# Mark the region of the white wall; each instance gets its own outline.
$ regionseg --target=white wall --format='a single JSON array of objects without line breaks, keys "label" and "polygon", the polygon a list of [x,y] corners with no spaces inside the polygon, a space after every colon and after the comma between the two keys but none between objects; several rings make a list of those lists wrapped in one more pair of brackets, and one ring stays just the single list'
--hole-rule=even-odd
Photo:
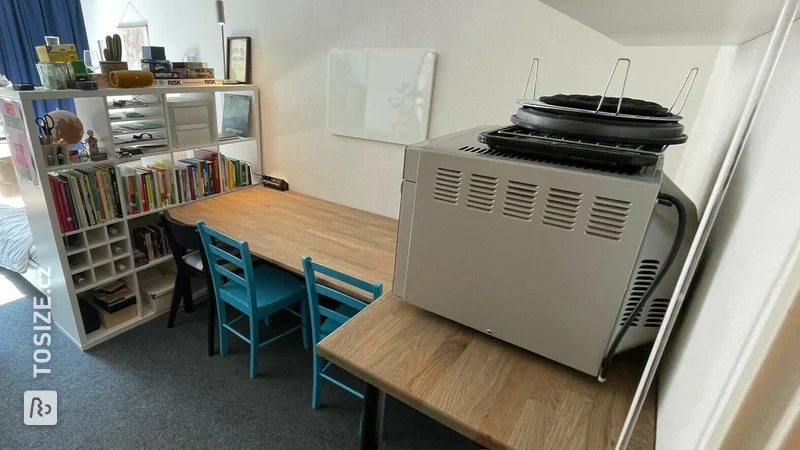
[{"label": "white wall", "polygon": [[[339,0],[256,1],[230,0],[226,1],[227,35],[250,35],[253,39],[253,80],[262,90],[262,127],[264,135],[264,167],[268,173],[288,179],[293,190],[389,216],[398,215],[403,146],[329,135],[326,131],[326,87],[328,51],[338,47],[397,47],[434,49],[438,54],[429,136],[434,137],[477,125],[507,123],[522,89],[531,56],[542,58],[539,93],[574,92],[600,92],[615,58],[628,55],[634,62],[627,94],[670,104],[688,69],[696,64],[702,72],[685,113],[689,132],[716,54],[716,48],[624,48],[581,24],[533,0],[443,0],[373,1]],[[192,51],[221,71],[221,41],[212,0],[131,0],[149,23],[151,45],[166,45],[168,58],[175,60]],[[90,43],[113,31],[128,1],[82,0]],[[673,173],[678,169],[682,148],[670,148],[667,171]]]},{"label": "white wall", "polygon": [[[658,418],[657,445],[660,450],[706,448],[715,448],[714,430],[730,399],[731,388],[735,385],[750,338],[761,332],[759,328],[770,311],[781,272],[800,231],[800,154],[797,150],[800,136],[800,27],[795,24],[766,96],[717,221],[705,254],[705,261],[690,297],[681,328],[670,345],[661,378]],[[766,48],[769,36],[764,36],[722,56],[726,63],[712,79],[714,86],[701,109],[704,124],[710,124],[693,137],[693,143],[685,153],[678,178],[690,186],[694,198],[706,198],[708,185],[716,176],[721,154],[727,147],[740,106]]]}]

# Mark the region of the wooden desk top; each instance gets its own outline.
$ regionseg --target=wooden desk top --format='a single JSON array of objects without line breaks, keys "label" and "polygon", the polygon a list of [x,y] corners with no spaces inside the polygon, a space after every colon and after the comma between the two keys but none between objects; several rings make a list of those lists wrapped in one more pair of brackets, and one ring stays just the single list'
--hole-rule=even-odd
[{"label": "wooden desk top", "polygon": [[[251,253],[296,274],[303,275],[301,257],[307,255],[316,261],[371,282],[382,281],[384,292],[390,292],[393,275],[397,224],[395,220],[289,191],[282,192],[260,187],[252,187],[241,191],[211,198],[169,210],[171,217],[181,222],[193,224],[202,219],[207,225],[236,239],[248,241]],[[336,286],[355,296],[370,301],[363,292]]]},{"label": "wooden desk top", "polygon": [[[640,358],[617,357],[608,379],[604,384],[589,376],[435,315],[403,301],[392,294],[385,294],[318,344],[319,355],[393,396],[490,449],[549,449],[588,450],[613,449],[624,421],[644,364]],[[652,450],[654,446],[655,424],[655,403],[652,394],[642,411],[629,450]]]}]

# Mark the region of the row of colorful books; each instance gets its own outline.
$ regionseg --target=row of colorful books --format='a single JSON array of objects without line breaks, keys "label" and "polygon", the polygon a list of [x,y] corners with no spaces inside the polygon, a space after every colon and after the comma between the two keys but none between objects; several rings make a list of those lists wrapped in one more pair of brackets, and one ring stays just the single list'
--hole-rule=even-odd
[{"label": "row of colorful books", "polygon": [[193,158],[185,158],[176,163],[175,170],[177,185],[177,200],[181,203],[228,191],[237,188],[248,185],[252,183],[251,168],[250,164],[218,153],[196,150]]},{"label": "row of colorful books", "polygon": [[[74,169],[48,174],[62,233],[101,224],[114,219],[123,217],[123,207],[130,216],[217,194],[252,184],[251,164],[219,153],[195,149],[193,158],[185,158],[176,163],[174,172],[164,164],[157,162],[148,166],[126,164],[117,166],[100,164],[86,168]],[[118,185],[116,170],[119,170],[121,186]]]},{"label": "row of colorful books", "polygon": [[64,233],[104,223],[107,221],[122,217],[122,207],[120,199],[115,166],[99,164],[91,167],[69,170],[48,174],[49,182],[54,200],[61,232]]},{"label": "row of colorful books", "polygon": [[120,172],[122,183],[122,193],[127,201],[129,214],[136,214],[173,205],[175,201],[173,189],[174,176],[171,170],[162,163],[155,163],[151,165],[146,166],[136,165],[126,165],[120,166]]}]

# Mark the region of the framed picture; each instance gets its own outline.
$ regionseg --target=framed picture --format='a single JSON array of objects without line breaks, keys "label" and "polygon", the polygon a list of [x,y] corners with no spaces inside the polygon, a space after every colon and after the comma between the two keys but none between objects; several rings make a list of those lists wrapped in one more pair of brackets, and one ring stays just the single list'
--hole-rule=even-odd
[{"label": "framed picture", "polygon": [[227,37],[227,52],[226,79],[248,84],[252,83],[251,74],[251,37]]},{"label": "framed picture", "polygon": [[147,24],[140,24],[138,25],[119,25],[116,32],[121,36],[122,46],[122,61],[127,61],[129,68],[133,69],[140,68],[143,55],[142,46],[149,46],[149,33]]}]

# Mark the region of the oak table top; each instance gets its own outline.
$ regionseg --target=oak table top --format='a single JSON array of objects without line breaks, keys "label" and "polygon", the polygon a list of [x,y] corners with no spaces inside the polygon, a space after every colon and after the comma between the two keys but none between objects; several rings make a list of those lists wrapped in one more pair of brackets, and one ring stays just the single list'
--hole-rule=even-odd
[{"label": "oak table top", "polygon": [[[170,210],[170,216],[179,221],[193,224],[201,220],[211,227],[236,239],[248,241],[251,253],[298,275],[303,275],[301,257],[307,255],[317,262],[324,264],[371,282],[381,281],[385,292],[390,292],[393,275],[397,224],[396,220],[289,191],[283,192],[261,187],[253,187],[236,192],[199,201]],[[336,286],[364,300],[372,300],[367,294],[340,286]],[[321,283],[326,283],[325,277],[320,277]]]},{"label": "oak table top", "polygon": [[[549,449],[590,450],[613,449],[625,419],[644,365],[640,355],[621,355],[616,359],[606,382],[602,383],[587,375],[418,308],[391,294],[385,294],[316,345],[318,354],[376,387],[490,449]],[[652,450],[654,446],[655,422],[655,402],[651,394],[642,411],[629,450]]]},{"label": "oak table top", "polygon": [[[591,377],[408,304],[392,294],[386,294],[318,344],[318,354],[396,398],[491,449],[612,449],[621,429],[644,363],[638,359],[616,358],[607,382],[601,384]],[[252,253],[298,275],[302,273],[301,257],[305,255],[366,280],[383,282],[385,293],[391,292],[397,225],[395,220],[292,192],[282,192],[254,186],[241,191],[204,200],[169,210],[172,217],[187,224],[203,220],[210,226],[237,239],[248,241]],[[654,446],[655,403],[651,396],[642,412],[629,450],[652,450]]]}]

